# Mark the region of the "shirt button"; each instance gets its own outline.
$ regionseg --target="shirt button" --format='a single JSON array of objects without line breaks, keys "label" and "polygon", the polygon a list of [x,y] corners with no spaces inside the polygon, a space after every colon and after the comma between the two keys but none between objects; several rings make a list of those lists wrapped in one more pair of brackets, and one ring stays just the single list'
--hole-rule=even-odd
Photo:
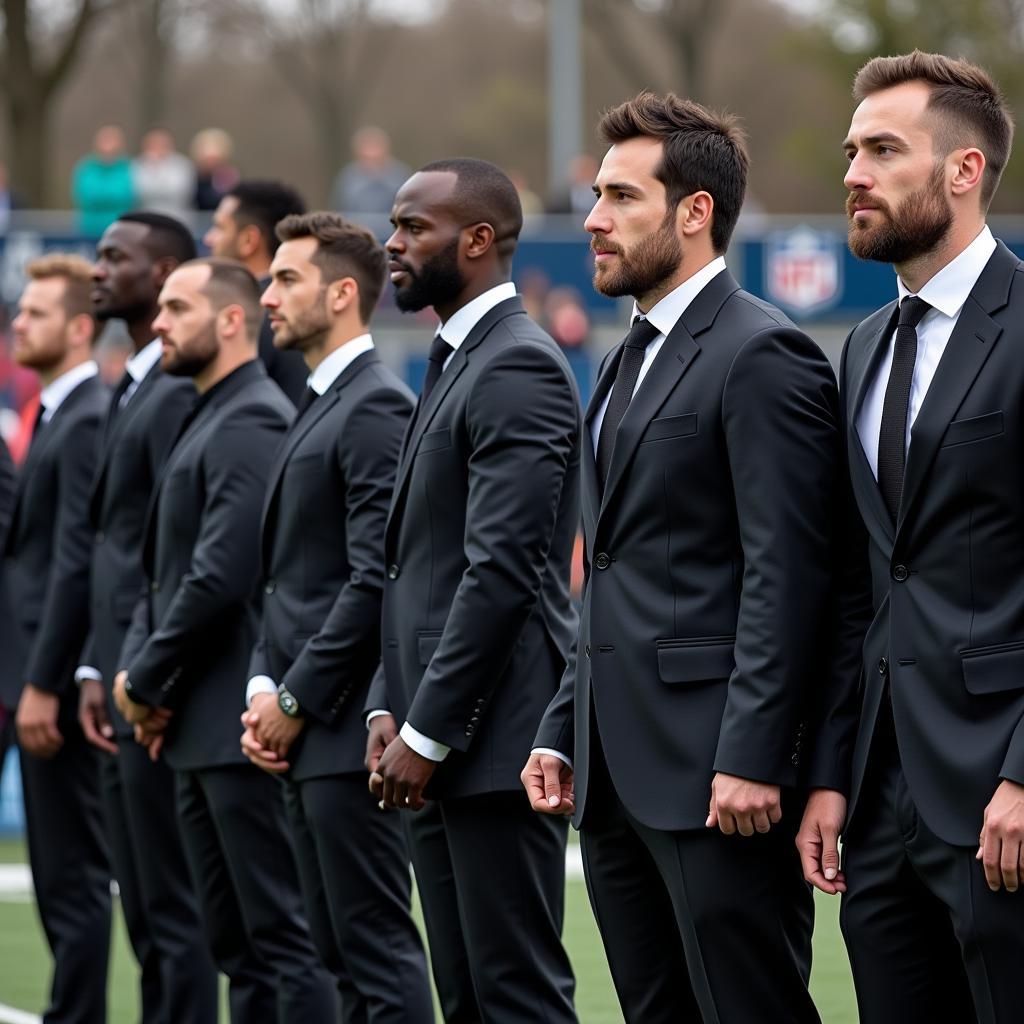
[{"label": "shirt button", "polygon": [[598,570],[605,570],[611,565],[611,559],[608,554],[604,552],[601,552],[597,554],[594,562],[595,566]]},{"label": "shirt button", "polygon": [[387,575],[390,580],[397,580],[400,575],[400,567],[396,564],[391,564],[387,570]]},{"label": "shirt button", "polygon": [[897,564],[892,570],[893,579],[898,582],[903,582],[907,580],[909,576],[909,570],[904,564]]}]

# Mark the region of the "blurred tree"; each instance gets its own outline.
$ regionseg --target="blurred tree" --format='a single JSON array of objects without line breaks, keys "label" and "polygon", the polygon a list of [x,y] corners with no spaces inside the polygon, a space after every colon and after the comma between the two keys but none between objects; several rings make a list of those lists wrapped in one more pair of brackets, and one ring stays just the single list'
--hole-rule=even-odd
[{"label": "blurred tree", "polygon": [[44,206],[49,196],[50,144],[50,123],[54,102],[74,65],[85,40],[100,18],[116,6],[120,0],[76,0],[70,6],[67,22],[62,31],[53,34],[48,30],[56,19],[52,4],[46,12],[46,31],[42,26],[41,12],[31,0],[0,0],[3,28],[0,39],[0,80],[11,152],[11,186],[31,205]]}]

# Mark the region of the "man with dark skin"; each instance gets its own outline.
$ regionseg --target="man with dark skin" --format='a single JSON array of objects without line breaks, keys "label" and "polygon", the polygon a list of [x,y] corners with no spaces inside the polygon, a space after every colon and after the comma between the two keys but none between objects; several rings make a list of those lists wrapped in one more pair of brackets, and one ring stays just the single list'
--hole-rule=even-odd
[{"label": "man with dark skin", "polygon": [[95,534],[90,571],[91,630],[76,676],[80,686],[79,720],[87,740],[107,755],[102,760],[102,786],[107,830],[128,933],[140,971],[142,1021],[215,1022],[217,1011],[216,971],[204,950],[202,926],[177,827],[173,774],[164,761],[153,761],[133,739],[132,727],[114,709],[109,694],[131,613],[143,581],[141,553],[148,504],[169,450],[196,398],[190,383],[161,373],[161,344],[151,326],[159,311],[157,297],[167,277],[180,263],[195,256],[194,240],[184,223],[160,214],[129,212],[110,225],[98,242],[91,297],[97,321],[122,319],[135,347],[122,379],[111,398],[100,437],[96,473],[90,499],[90,520]]},{"label": "man with dark skin", "polygon": [[[213,215],[213,222],[203,239],[214,257],[238,260],[258,279],[261,288],[265,290],[269,284],[271,262],[280,243],[275,233],[275,225],[288,216],[306,213],[306,204],[295,190],[281,182],[269,180],[242,180],[223,197]],[[258,344],[259,355],[271,377],[296,406],[301,400],[309,372],[299,352],[275,347],[269,316],[262,323]]]},{"label": "man with dark skin", "polygon": [[464,1009],[463,1020],[575,1022],[573,973],[560,941],[564,896],[565,820],[533,816],[518,790],[520,760],[564,669],[576,623],[569,592],[570,563],[579,511],[577,481],[581,435],[579,401],[570,369],[553,341],[529,319],[509,277],[522,217],[518,194],[505,173],[482,160],[454,159],[429,164],[407,181],[396,197],[388,249],[396,302],[404,312],[432,306],[442,322],[433,342],[419,405],[403,446],[385,538],[382,666],[368,699],[371,733],[367,756],[372,788],[387,808],[417,811],[434,798],[440,811],[440,828],[425,840],[418,826],[411,827],[411,847],[435,965],[454,974],[450,953],[466,957],[477,1007]]}]

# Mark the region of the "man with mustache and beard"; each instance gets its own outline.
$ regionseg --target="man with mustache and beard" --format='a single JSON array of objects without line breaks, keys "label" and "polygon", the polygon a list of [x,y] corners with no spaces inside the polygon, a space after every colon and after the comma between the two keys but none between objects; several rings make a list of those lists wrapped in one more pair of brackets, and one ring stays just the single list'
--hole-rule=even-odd
[{"label": "man with mustache and beard", "polygon": [[989,232],[985,215],[1009,156],[1014,127],[997,84],[985,71],[963,60],[917,52],[869,61],[854,81],[855,110],[846,143],[850,248],[857,257],[894,264],[899,297],[854,328],[845,345],[840,372],[849,470],[862,528],[847,543],[868,553],[874,616],[863,645],[864,691],[851,687],[847,709],[852,751],[849,808],[839,794],[816,806],[804,827],[806,876],[827,892],[837,888],[834,842],[817,839],[823,822],[831,833],[844,820],[842,925],[853,968],[861,1019],[869,1024],[936,1019],[1003,1024],[1021,1020],[1020,966],[1024,959],[1024,898],[1018,892],[1024,871],[1024,507],[1024,426],[1019,415],[1024,395],[1024,265]]},{"label": "man with mustache and beard", "polygon": [[835,676],[855,671],[858,631],[844,638],[835,608],[835,514],[841,477],[837,392],[831,368],[821,351],[780,312],[739,288],[723,259],[745,192],[748,158],[737,120],[675,96],[644,93],[604,114],[599,130],[609,146],[594,185],[596,202],[586,221],[595,255],[594,286],[605,295],[634,297],[632,328],[605,361],[584,421],[583,502],[585,585],[577,655],[541,725],[521,778],[536,812],[573,816],[580,833],[589,891],[624,1016],[632,1024],[686,1020],[818,1022],[808,990],[813,908],[793,844],[808,789],[840,788],[826,719]]},{"label": "man with mustache and beard", "polygon": [[400,188],[392,211],[393,233],[386,243],[397,305],[406,312],[432,306],[442,322],[431,345],[427,375],[402,452],[386,530],[381,669],[366,705],[373,715],[367,754],[372,786],[385,807],[423,813],[424,797],[435,801],[440,821],[432,828],[409,823],[413,858],[445,1020],[499,1024],[575,1022],[573,972],[561,943],[567,822],[533,815],[519,790],[518,773],[541,716],[564,670],[576,624],[568,584],[577,519],[580,413],[573,373],[552,339],[528,318],[509,276],[523,216],[515,186],[500,169],[482,160],[450,159],[426,165]]},{"label": "man with mustache and beard", "polygon": [[258,360],[256,340],[262,315],[256,278],[239,263],[211,258],[182,263],[164,281],[153,328],[162,341],[161,368],[168,374],[192,379],[199,397],[167,459],[150,504],[141,555],[146,578],[121,653],[113,690],[116,706],[153,757],[165,756],[175,776],[179,828],[214,963],[228,976],[231,1020],[236,1023],[301,1024],[334,1020],[336,1002],[328,980],[317,961],[302,908],[280,784],[246,760],[239,747],[246,670],[258,623],[259,515],[273,457],[294,409]]}]

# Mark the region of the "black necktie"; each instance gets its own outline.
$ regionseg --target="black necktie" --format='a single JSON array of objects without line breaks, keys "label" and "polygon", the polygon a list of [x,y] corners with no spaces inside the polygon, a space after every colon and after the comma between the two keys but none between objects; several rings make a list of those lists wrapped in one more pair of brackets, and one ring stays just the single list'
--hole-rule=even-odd
[{"label": "black necktie", "polygon": [[313,403],[318,396],[317,392],[311,387],[307,385],[296,407],[296,415],[293,422],[298,422]]},{"label": "black necktie", "polygon": [[624,341],[616,376],[600,429],[596,457],[599,478],[602,490],[607,479],[617,429],[629,405],[638,380],[648,344],[661,332],[645,318],[637,317]]},{"label": "black necktie", "polygon": [[111,403],[111,407],[112,415],[114,415],[128,403],[126,397],[133,382],[131,374],[126,370],[112,396]]},{"label": "black necktie", "polygon": [[425,405],[443,370],[446,359],[454,352],[454,348],[444,340],[438,333],[432,340],[428,356],[428,365],[422,389],[420,407]]},{"label": "black necktie", "polygon": [[36,443],[37,439],[41,436],[45,429],[46,423],[45,417],[46,409],[40,400],[33,426],[33,430],[29,442],[29,447]]},{"label": "black necktie", "polygon": [[917,325],[931,307],[927,302],[915,296],[909,296],[901,300],[891,369],[885,392],[879,434],[877,468],[877,477],[880,490],[894,523],[897,521],[903,487],[906,453],[906,433],[909,414],[909,403],[917,350]]}]

